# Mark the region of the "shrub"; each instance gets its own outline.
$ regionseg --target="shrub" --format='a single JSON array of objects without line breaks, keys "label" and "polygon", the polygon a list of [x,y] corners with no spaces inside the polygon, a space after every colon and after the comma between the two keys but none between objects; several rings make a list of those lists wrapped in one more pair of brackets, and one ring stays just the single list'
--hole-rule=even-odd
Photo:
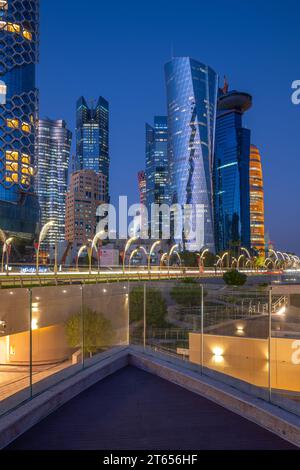
[{"label": "shrub", "polygon": [[227,272],[223,275],[223,279],[226,284],[232,286],[244,286],[247,281],[247,276],[237,270],[232,270]]}]

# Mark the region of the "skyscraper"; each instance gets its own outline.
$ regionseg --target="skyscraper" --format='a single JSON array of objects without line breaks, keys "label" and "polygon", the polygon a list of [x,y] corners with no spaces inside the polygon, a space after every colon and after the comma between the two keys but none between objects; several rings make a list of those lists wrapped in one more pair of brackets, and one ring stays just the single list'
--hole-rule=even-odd
[{"label": "skyscraper", "polygon": [[35,70],[38,59],[39,27],[39,0],[10,0],[0,2],[0,48],[1,52],[0,63],[0,168],[0,228],[18,237],[29,240],[33,238],[36,231],[39,215],[38,201],[33,189],[33,175],[35,144],[35,123],[37,118],[38,100],[38,93],[36,87],[36,75]]},{"label": "skyscraper", "polygon": [[140,203],[144,205],[146,205],[146,178],[145,173],[144,171],[140,171],[139,173],[138,171],[138,185],[139,189]]},{"label": "skyscraper", "polygon": [[65,208],[68,178],[68,172],[72,134],[66,127],[66,123],[61,120],[54,120],[47,119],[39,121],[38,125],[37,144],[36,178],[35,181],[36,192],[38,196],[41,212],[41,225],[54,220],[55,224],[48,235],[44,245],[48,247],[55,244],[56,241],[63,241],[65,238]]},{"label": "skyscraper", "polygon": [[78,161],[79,169],[93,170],[97,173],[101,173],[106,177],[107,183],[107,193],[105,197],[106,203],[109,199],[109,168],[110,164],[109,151],[109,103],[102,97],[99,98],[95,107],[93,103],[89,106],[83,96],[77,101],[76,114],[76,154]]},{"label": "skyscraper", "polygon": [[180,240],[182,247],[191,250],[198,250],[205,246],[211,250],[215,250],[213,219],[213,197],[212,178],[216,113],[218,86],[218,76],[210,67],[188,57],[178,57],[171,60],[165,67],[168,113],[169,140],[170,202],[182,205],[190,204],[194,209],[194,213],[190,221],[190,226],[196,229],[196,220],[202,217],[202,228],[199,240],[186,243],[186,237],[184,233]]},{"label": "skyscraper", "polygon": [[251,247],[257,251],[260,255],[264,256],[265,252],[265,226],[264,203],[264,192],[263,175],[261,159],[259,149],[255,146],[251,144],[250,161],[250,212],[251,234]]},{"label": "skyscraper", "polygon": [[169,187],[168,183],[169,179],[168,158],[168,130],[167,117],[163,116],[154,116],[154,126],[146,124],[146,195],[148,211],[150,212],[151,204],[169,204]]},{"label": "skyscraper", "polygon": [[252,107],[252,97],[246,93],[235,91],[228,91],[228,84],[226,82],[223,89],[219,91],[216,133],[216,145],[214,171],[214,187],[215,201],[214,205],[215,215],[215,235],[217,252],[221,252],[239,245],[250,248],[250,192],[249,179],[250,145],[251,132],[243,126],[243,114]]},{"label": "skyscraper", "polygon": [[104,198],[107,192],[106,187],[106,177],[101,173],[97,173],[92,170],[81,170],[72,174],[69,188],[66,200],[66,240],[73,244],[74,248],[78,249],[81,245],[86,244],[88,240],[93,239],[96,231],[97,221],[96,213],[98,206],[104,202]]}]

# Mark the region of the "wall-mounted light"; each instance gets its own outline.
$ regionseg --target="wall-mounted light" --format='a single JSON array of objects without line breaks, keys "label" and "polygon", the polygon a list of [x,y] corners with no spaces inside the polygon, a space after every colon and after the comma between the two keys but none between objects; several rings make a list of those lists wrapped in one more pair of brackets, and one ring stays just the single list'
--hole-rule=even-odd
[{"label": "wall-mounted light", "polygon": [[33,318],[31,323],[31,327],[32,331],[37,330],[38,328],[38,320],[35,318]]}]

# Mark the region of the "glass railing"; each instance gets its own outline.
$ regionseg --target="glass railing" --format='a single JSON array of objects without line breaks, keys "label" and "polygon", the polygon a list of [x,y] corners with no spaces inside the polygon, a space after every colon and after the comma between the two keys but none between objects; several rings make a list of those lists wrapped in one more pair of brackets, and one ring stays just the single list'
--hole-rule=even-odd
[{"label": "glass railing", "polygon": [[0,290],[0,415],[6,412],[55,384],[107,357],[109,351],[118,351],[120,347],[128,346],[128,286],[124,283],[41,287],[29,289]]},{"label": "glass railing", "polygon": [[255,286],[231,287],[213,283],[202,285],[199,280],[134,283],[130,287],[130,342],[143,348],[148,354],[163,353],[168,361],[184,361],[185,366],[245,392],[275,403],[288,410],[300,414],[300,288],[285,286],[271,287],[263,284]]},{"label": "glass railing", "polygon": [[76,373],[101,361],[130,344],[151,355],[163,355],[164,359],[227,384],[237,389],[264,399],[292,412],[300,414],[300,286],[279,285],[273,286],[264,285],[237,287],[229,287],[213,281],[201,285],[201,280],[163,279],[157,281],[110,282],[94,284],[8,289],[0,289],[0,415]]}]

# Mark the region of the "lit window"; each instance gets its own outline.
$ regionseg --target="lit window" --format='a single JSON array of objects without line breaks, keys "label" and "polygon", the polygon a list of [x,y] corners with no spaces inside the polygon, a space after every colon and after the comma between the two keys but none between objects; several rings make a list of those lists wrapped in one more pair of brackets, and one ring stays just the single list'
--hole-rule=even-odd
[{"label": "lit window", "polygon": [[21,180],[21,184],[26,185],[30,185],[30,181],[29,177],[25,176],[22,176]]},{"label": "lit window", "polygon": [[19,126],[19,121],[16,119],[7,119],[7,126],[10,128],[17,129]]},{"label": "lit window", "polygon": [[22,130],[25,132],[30,133],[31,129],[31,128],[30,124],[23,122],[22,125]]},{"label": "lit window", "polygon": [[6,162],[6,170],[9,171],[14,172],[18,172],[18,163],[16,162]]},{"label": "lit window", "polygon": [[5,29],[10,32],[15,32],[20,33],[21,30],[20,25],[13,23],[7,23],[7,25]]},{"label": "lit window", "polygon": [[11,174],[7,174],[6,177],[6,182],[13,182],[18,183],[18,175],[17,173],[13,173]]},{"label": "lit window", "polygon": [[17,151],[6,151],[6,160],[9,161],[18,161],[19,155]]},{"label": "lit window", "polygon": [[29,165],[30,163],[30,159],[29,155],[26,154],[22,154],[22,163],[25,164]]},{"label": "lit window", "polygon": [[32,33],[27,30],[24,29],[23,32],[23,37],[28,40],[31,41],[32,39]]},{"label": "lit window", "polygon": [[0,10],[7,10],[8,8],[8,4],[7,0],[0,0]]}]

